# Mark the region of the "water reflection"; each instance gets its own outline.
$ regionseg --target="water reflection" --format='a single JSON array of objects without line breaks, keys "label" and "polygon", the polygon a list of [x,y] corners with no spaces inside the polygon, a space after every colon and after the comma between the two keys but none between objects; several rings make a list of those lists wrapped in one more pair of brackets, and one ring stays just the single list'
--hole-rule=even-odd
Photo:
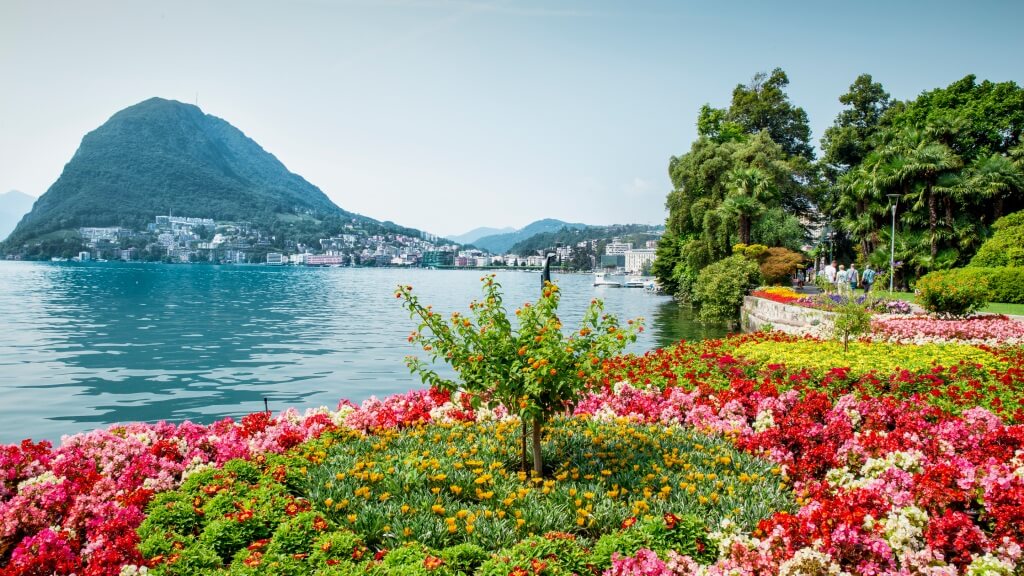
[{"label": "water reflection", "polygon": [[[372,395],[382,396],[421,386],[404,366],[404,356],[414,352],[404,338],[415,325],[392,295],[398,282],[413,284],[418,294],[440,312],[465,311],[469,301],[479,295],[479,271],[454,271],[185,266],[130,264],[62,265],[0,262],[0,313],[6,328],[0,335],[0,442],[13,442],[25,437],[48,438],[121,421],[196,420],[205,422],[262,409],[264,397],[271,398],[272,409],[336,404],[340,397],[360,401]],[[667,298],[624,289],[594,289],[588,275],[555,276],[563,291],[562,317],[567,326],[575,325],[592,297],[604,298],[608,311],[626,318],[645,316],[649,328],[630,351],[639,352],[679,340],[721,335],[692,323],[689,311]],[[537,297],[537,273],[499,272],[509,308]]]}]

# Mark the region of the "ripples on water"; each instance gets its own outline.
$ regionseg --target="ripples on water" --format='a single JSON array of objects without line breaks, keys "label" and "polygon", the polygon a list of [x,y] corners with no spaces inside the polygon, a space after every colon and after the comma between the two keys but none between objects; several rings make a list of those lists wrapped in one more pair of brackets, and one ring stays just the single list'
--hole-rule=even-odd
[{"label": "ripples on water", "polygon": [[[384,396],[422,386],[404,365],[404,357],[417,351],[404,339],[416,325],[393,296],[396,283],[412,284],[422,300],[441,312],[466,311],[469,301],[480,295],[479,271],[127,264],[65,264],[0,262],[0,443],[10,443],[25,438],[58,440],[60,435],[126,421],[191,420],[205,422],[260,410],[266,397],[274,411],[289,407],[335,406],[341,397],[359,402],[372,395]],[[561,317],[568,327],[577,325],[591,297],[605,298],[606,309],[621,318],[646,317],[647,329],[629,351],[638,353],[679,340],[720,336],[721,330],[705,331],[669,298],[633,289],[594,288],[589,275],[554,275],[562,290]],[[538,272],[498,272],[509,310],[536,297],[540,286]]]}]

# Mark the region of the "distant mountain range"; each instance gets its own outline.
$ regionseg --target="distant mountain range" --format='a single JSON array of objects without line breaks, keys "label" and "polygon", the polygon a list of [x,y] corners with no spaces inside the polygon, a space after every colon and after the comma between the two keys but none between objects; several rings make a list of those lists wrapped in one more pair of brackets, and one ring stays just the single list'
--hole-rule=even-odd
[{"label": "distant mountain range", "polygon": [[450,236],[446,237],[452,241],[461,244],[471,244],[483,237],[514,232],[517,230],[511,227],[502,228],[480,227],[463,234]]},{"label": "distant mountain range", "polygon": [[363,222],[388,230],[415,231],[348,212],[333,203],[321,190],[285,167],[279,160],[226,121],[202,112],[197,106],[154,97],[116,113],[100,127],[87,134],[55,183],[43,194],[7,240],[7,249],[41,239],[65,236],[81,226],[121,226],[141,230],[158,215],[174,215],[249,222],[280,237],[291,230],[297,238],[315,238],[328,220],[336,229],[339,222]]},{"label": "distant mountain range", "polygon": [[8,192],[0,195],[0,241],[6,238],[14,229],[23,216],[31,210],[36,198],[16,190],[12,190]]},{"label": "distant mountain range", "polygon": [[556,232],[565,228],[574,229],[585,229],[591,227],[581,223],[570,223],[555,219],[543,219],[534,222],[520,229],[508,232],[480,237],[471,243],[475,246],[496,254],[501,254],[507,252],[516,244],[538,234]]}]

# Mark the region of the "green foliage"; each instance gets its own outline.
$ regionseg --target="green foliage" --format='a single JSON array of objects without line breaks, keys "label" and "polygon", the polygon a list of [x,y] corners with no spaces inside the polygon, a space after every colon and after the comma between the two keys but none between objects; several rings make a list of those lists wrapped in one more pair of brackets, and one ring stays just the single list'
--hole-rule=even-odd
[{"label": "green foliage", "polygon": [[866,306],[851,299],[844,304],[834,309],[833,330],[832,328],[833,337],[839,340],[843,343],[844,352],[848,351],[849,340],[869,332],[871,328],[871,314]]},{"label": "green foliage", "polygon": [[797,249],[803,244],[807,228],[799,216],[811,217],[815,178],[806,115],[802,109],[793,106],[784,92],[789,80],[781,69],[776,69],[770,74],[759,74],[747,85],[736,86],[730,107],[725,110],[703,106],[698,119],[698,137],[687,154],[670,159],[669,174],[674,186],[666,201],[669,212],[665,234],[675,242],[659,250],[659,263],[653,271],[668,291],[684,299],[692,299],[698,273],[706,266],[731,254],[733,244],[754,242]]},{"label": "green foliage", "polygon": [[[930,271],[966,265],[981,247],[993,221],[1007,213],[1024,208],[1024,177],[1020,139],[1024,129],[1024,90],[1012,82],[978,82],[972,74],[944,88],[926,91],[912,101],[892,103],[881,86],[862,75],[841,100],[848,105],[825,135],[822,145],[826,155],[823,172],[831,184],[821,204],[838,228],[840,238],[849,237],[872,262],[885,268],[889,259],[890,194],[898,195],[897,216],[896,260],[906,264],[900,274],[904,284]],[[1008,265],[998,248],[1008,245],[999,241],[980,256],[976,266]]]},{"label": "green foliage", "polygon": [[987,278],[972,269],[965,269],[971,271],[966,274],[958,270],[940,271],[931,272],[919,279],[916,284],[919,303],[930,312],[945,316],[966,316],[983,307],[991,296]]},{"label": "green foliage", "polygon": [[[486,402],[491,408],[501,404],[534,426],[534,472],[543,475],[543,464],[540,458],[540,430],[545,420],[573,406],[582,392],[599,374],[603,360],[613,357],[636,339],[642,320],[630,320],[622,327],[614,316],[604,313],[602,301],[592,300],[578,329],[566,336],[557,312],[561,292],[555,284],[546,283],[541,298],[533,305],[528,303],[515,312],[519,325],[514,327],[503,305],[499,284],[490,275],[482,278],[484,299],[470,303],[470,315],[453,313],[449,320],[419,303],[410,286],[399,286],[396,293],[411,316],[421,322],[409,341],[421,345],[434,361],[441,360],[449,364],[459,376],[459,382],[443,378],[429,365],[414,357],[407,359],[410,369],[421,376],[424,383],[446,390],[460,390],[472,393],[475,402]],[[524,438],[523,463],[525,469],[525,442]]]},{"label": "green foliage", "polygon": [[800,251],[806,242],[807,232],[797,217],[784,211],[780,207],[766,208],[753,225],[751,232],[751,242],[774,247],[783,247],[793,251]]},{"label": "green foliage", "polygon": [[781,68],[776,68],[769,74],[762,72],[756,73],[748,85],[737,85],[733,92],[731,105],[725,116],[730,121],[740,126],[744,132],[751,134],[763,131],[767,133],[773,141],[780,145],[787,156],[799,156],[809,160],[813,159],[813,151],[810,141],[810,130],[806,112],[790,102],[785,90],[789,83],[788,77]]},{"label": "green foliage", "polygon": [[[1024,210],[1004,217],[995,222],[993,226],[995,233],[981,247],[970,263],[970,267],[993,267],[1012,266],[1017,267],[1024,266]],[[1010,302],[1007,300],[995,300],[1001,302]]]},{"label": "green foliage", "polygon": [[725,439],[705,436],[688,429],[621,422],[609,423],[572,418],[552,419],[545,447],[545,458],[554,464],[547,478],[536,478],[516,471],[517,451],[507,440],[515,435],[519,424],[514,421],[416,426],[399,433],[350,438],[333,445],[322,465],[310,468],[305,496],[331,521],[357,531],[371,547],[393,549],[411,540],[438,549],[469,543],[493,551],[513,545],[529,535],[563,531],[577,538],[596,538],[616,531],[630,518],[697,515],[712,524],[729,515],[749,530],[776,507],[789,508],[787,492],[771,474],[771,464],[736,452]]},{"label": "green foliage", "polygon": [[[948,270],[942,272],[941,276],[943,283],[958,287],[957,294],[960,294],[959,286],[984,287],[985,296],[983,301],[1010,304],[1024,304],[1024,267],[993,267],[989,268],[975,267],[967,267]],[[930,275],[918,281],[917,289],[923,292],[926,287],[930,287],[934,277]],[[929,281],[923,287],[921,282],[930,277]],[[981,303],[976,309],[985,306]],[[919,295],[919,301],[924,302]]]},{"label": "green foliage", "polygon": [[641,245],[643,241],[657,239],[657,232],[662,227],[640,224],[625,225],[574,227],[566,226],[559,230],[539,233],[517,242],[507,251],[521,255],[535,255],[540,251],[553,249],[558,244],[571,247],[576,251],[578,242],[597,240],[605,243],[618,236],[622,242],[632,242],[634,246]]},{"label": "green foliage", "polygon": [[758,264],[743,256],[735,255],[719,261],[701,270],[694,288],[694,299],[700,307],[698,318],[704,323],[722,323],[735,324],[738,319],[738,313],[745,295],[761,281]]}]

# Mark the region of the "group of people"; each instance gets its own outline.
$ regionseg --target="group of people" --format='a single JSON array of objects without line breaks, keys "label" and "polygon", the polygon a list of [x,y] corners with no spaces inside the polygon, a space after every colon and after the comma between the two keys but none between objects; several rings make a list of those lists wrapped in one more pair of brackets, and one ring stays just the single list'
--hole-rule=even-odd
[{"label": "group of people", "polygon": [[852,294],[858,287],[862,287],[866,294],[870,292],[876,276],[876,272],[869,263],[861,274],[857,269],[854,263],[850,264],[849,268],[841,264],[837,267],[837,262],[833,261],[824,267],[823,272],[830,285],[834,287],[835,291],[841,294]]}]

